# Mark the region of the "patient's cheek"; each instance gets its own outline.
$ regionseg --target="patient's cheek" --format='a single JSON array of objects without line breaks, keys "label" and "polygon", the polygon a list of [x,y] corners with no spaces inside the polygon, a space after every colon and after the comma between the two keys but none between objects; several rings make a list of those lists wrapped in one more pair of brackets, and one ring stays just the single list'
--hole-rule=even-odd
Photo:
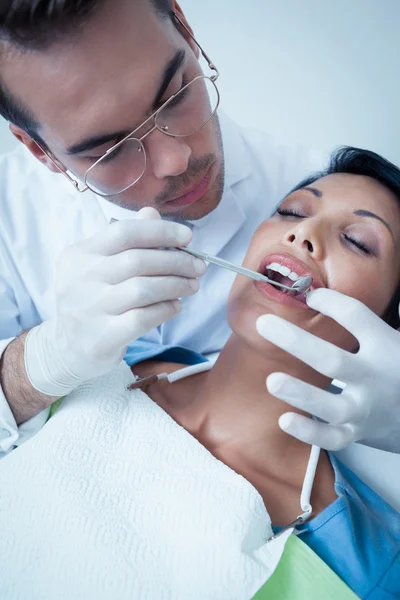
[{"label": "patient's cheek", "polygon": [[243,300],[241,293],[240,286],[234,286],[231,291],[228,301],[227,308],[227,317],[228,323],[233,332],[236,328],[245,318],[245,316],[248,311],[246,311],[245,303]]},{"label": "patient's cheek", "polygon": [[325,340],[349,352],[354,353],[358,352],[359,345],[358,340],[348,331],[332,319],[325,317],[313,328],[309,331],[324,340]]},{"label": "patient's cheek", "polygon": [[359,301],[366,306],[376,314],[381,315],[384,313],[394,294],[397,288],[397,279],[393,278],[391,270],[385,271],[379,270],[378,266],[360,269],[358,265],[354,265],[350,261],[344,266],[335,264],[334,275],[330,274],[329,281],[329,287]]}]

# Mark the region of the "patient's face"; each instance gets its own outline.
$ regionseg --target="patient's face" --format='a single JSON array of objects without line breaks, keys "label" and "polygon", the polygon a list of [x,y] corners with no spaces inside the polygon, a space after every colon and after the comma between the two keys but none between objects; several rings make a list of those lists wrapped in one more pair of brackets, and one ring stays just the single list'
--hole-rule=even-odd
[{"label": "patient's face", "polygon": [[[333,289],[360,300],[378,315],[383,315],[400,281],[400,210],[398,200],[386,187],[368,177],[345,174],[334,174],[320,179],[308,187],[290,194],[280,206],[276,214],[259,227],[253,237],[243,264],[249,268],[263,273],[290,286],[297,275],[311,274],[316,288],[322,286]],[[274,313],[348,350],[355,349],[355,339],[332,320],[308,308],[304,296],[291,297],[271,285],[255,282],[238,275],[233,285],[228,304],[228,319],[233,332],[260,347],[266,342],[256,332],[255,321],[261,314]]]}]

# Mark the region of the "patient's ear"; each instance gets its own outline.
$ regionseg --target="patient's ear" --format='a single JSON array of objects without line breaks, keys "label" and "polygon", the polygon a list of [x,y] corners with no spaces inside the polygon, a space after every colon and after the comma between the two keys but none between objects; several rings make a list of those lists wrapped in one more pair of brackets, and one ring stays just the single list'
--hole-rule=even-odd
[{"label": "patient's ear", "polygon": [[9,124],[9,128],[14,137],[26,147],[36,159],[37,159],[51,171],[57,173],[61,171],[65,172],[66,168],[53,157],[53,162],[49,157],[32,138],[28,133],[19,127],[13,124]]}]

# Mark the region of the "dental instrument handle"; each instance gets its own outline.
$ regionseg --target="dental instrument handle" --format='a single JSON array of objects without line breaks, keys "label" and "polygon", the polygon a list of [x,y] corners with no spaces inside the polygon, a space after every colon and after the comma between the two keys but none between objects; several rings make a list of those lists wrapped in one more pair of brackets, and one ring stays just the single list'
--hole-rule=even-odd
[{"label": "dental instrument handle", "polygon": [[194,256],[202,259],[208,262],[242,275],[246,276],[255,280],[273,284],[288,290],[292,290],[292,287],[286,286],[277,282],[276,282],[261,274],[243,267],[240,267],[226,261],[217,257],[212,256],[205,253],[186,248],[187,247],[180,247],[179,250],[186,252]]},{"label": "dental instrument handle", "polygon": [[[261,274],[246,268],[237,266],[222,259],[209,255],[205,253],[193,250],[186,247],[180,247],[179,250],[186,252],[194,256],[221,267],[246,276],[255,280],[271,284],[290,291],[296,291],[296,293],[303,293],[312,285],[312,278],[309,276],[299,278],[291,287],[272,280]],[[298,286],[294,285],[299,282]],[[307,287],[303,287],[305,283]]]}]

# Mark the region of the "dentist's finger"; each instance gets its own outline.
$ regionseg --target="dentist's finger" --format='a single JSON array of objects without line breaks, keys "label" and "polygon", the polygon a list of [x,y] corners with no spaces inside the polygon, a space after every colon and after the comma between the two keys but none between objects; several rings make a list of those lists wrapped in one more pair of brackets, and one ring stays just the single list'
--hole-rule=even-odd
[{"label": "dentist's finger", "polygon": [[301,441],[311,445],[315,445],[330,451],[337,451],[343,449],[356,439],[355,430],[352,425],[332,425],[318,422],[307,417],[293,413],[284,413],[279,419],[279,425],[282,430]]},{"label": "dentist's finger", "polygon": [[356,377],[356,365],[355,356],[285,320],[273,314],[267,314],[258,318],[256,322],[257,330],[262,337],[304,362],[322,374],[333,379],[338,379],[347,383]]},{"label": "dentist's finger", "polygon": [[139,210],[137,214],[137,218],[141,219],[145,219],[149,220],[153,219],[161,219],[161,215],[160,214],[155,208],[151,207],[143,207],[143,208]]},{"label": "dentist's finger", "polygon": [[307,306],[333,319],[347,330],[362,344],[364,339],[369,340],[371,330],[374,330],[381,319],[360,301],[340,293],[331,289],[319,288],[306,295]]},{"label": "dentist's finger", "polygon": [[343,394],[333,394],[288,375],[283,373],[272,373],[267,379],[267,388],[270,393],[294,407],[309,413],[334,425],[341,425],[365,419],[365,408],[357,404],[353,398],[348,398]]},{"label": "dentist's finger", "polygon": [[192,240],[192,233],[190,228],[184,225],[159,219],[131,219],[115,222],[108,225],[100,232],[80,244],[83,249],[89,252],[107,256],[113,255],[130,249],[143,248],[178,247],[186,245]]},{"label": "dentist's finger", "polygon": [[177,300],[172,301],[163,302],[143,308],[132,309],[114,318],[108,344],[112,351],[118,352],[122,345],[126,347],[132,340],[142,336],[163,323],[176,316],[181,309],[181,303]]},{"label": "dentist's finger", "polygon": [[96,269],[103,280],[112,285],[114,285],[135,276],[151,276],[172,275],[195,278],[203,274],[206,270],[206,263],[201,259],[196,258],[184,252],[177,250],[134,249],[132,250],[127,250],[119,254],[104,258],[102,262],[98,264]]},{"label": "dentist's finger", "polygon": [[199,290],[200,284],[198,280],[180,277],[135,277],[110,288],[105,294],[102,303],[103,309],[110,315],[119,315],[130,310],[144,307],[193,295]]}]

